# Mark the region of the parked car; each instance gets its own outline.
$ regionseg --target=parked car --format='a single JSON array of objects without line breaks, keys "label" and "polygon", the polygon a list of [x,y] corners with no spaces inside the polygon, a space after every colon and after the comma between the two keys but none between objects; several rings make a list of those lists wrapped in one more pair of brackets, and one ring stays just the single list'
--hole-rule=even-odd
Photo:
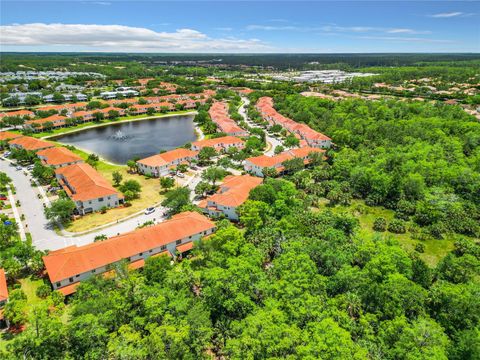
[{"label": "parked car", "polygon": [[184,178],[186,176],[182,173],[178,173],[177,176],[181,178]]},{"label": "parked car", "polygon": [[155,208],[154,207],[150,207],[145,210],[145,215],[147,215],[151,214],[155,212]]},{"label": "parked car", "polygon": [[32,165],[27,166],[26,169],[29,170],[33,170],[33,169],[35,165],[32,164]]},{"label": "parked car", "polygon": [[22,167],[20,166],[16,166],[16,170],[22,170]]},{"label": "parked car", "polygon": [[7,196],[4,194],[0,194],[0,201],[4,201],[7,200]]},{"label": "parked car", "polygon": [[11,152],[9,151],[6,152],[2,155],[5,157],[9,157],[11,154]]}]

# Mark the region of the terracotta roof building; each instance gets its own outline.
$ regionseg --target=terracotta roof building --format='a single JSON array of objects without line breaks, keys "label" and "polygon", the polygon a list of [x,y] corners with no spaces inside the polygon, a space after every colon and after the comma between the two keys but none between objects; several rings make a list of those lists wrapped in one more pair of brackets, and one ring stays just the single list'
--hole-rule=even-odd
[{"label": "terracotta roof building", "polygon": [[210,147],[214,148],[217,152],[229,150],[227,148],[234,147],[240,150],[244,148],[245,142],[241,139],[237,137],[231,136],[226,136],[217,138],[201,140],[192,142],[192,150],[198,151],[205,147]]},{"label": "terracotta roof building", "polygon": [[174,255],[178,252],[187,251],[185,245],[192,246],[193,242],[199,240],[204,236],[212,234],[215,230],[215,224],[203,215],[193,212],[186,212],[175,215],[170,219],[156,225],[143,228],[98,242],[82,246],[71,246],[57,251],[53,251],[43,257],[44,263],[53,288],[62,292],[66,295],[73,293],[80,281],[84,280],[94,275],[109,272],[111,265],[123,260],[127,261],[131,268],[138,268],[143,266],[145,259],[157,255]]},{"label": "terracotta roof building", "polygon": [[137,161],[138,168],[140,173],[157,177],[168,175],[170,171],[178,165],[183,163],[188,164],[198,159],[198,151],[194,151],[182,148],[179,148],[159,154],[148,157]]},{"label": "terracotta roof building", "polygon": [[217,193],[200,202],[198,205],[204,212],[212,216],[220,216],[222,213],[227,218],[231,220],[238,220],[237,208],[241,205],[248,199],[250,191],[262,183],[263,179],[247,175],[240,176],[226,176]]},{"label": "terracotta roof building", "polygon": [[2,115],[2,117],[24,117],[22,118],[28,117],[32,117],[35,115],[34,112],[27,110],[16,110],[18,111],[13,111],[1,113]]},{"label": "terracotta roof building", "polygon": [[0,132],[0,141],[5,141],[14,139],[22,137],[23,135],[7,131],[4,131]]},{"label": "terracotta roof building", "polygon": [[7,301],[9,296],[6,279],[5,272],[3,268],[0,268],[0,307],[3,307]]},{"label": "terracotta roof building", "polygon": [[228,104],[224,102],[216,102],[212,104],[209,110],[209,114],[211,119],[217,126],[219,131],[233,136],[248,136],[248,132],[245,130],[239,127],[235,121],[229,117],[228,110]]},{"label": "terracotta roof building", "polygon": [[102,176],[92,167],[83,162],[58,168],[55,171],[58,181],[69,197],[76,203],[77,211],[80,215],[101,210],[104,207],[118,207],[123,201],[123,196]]},{"label": "terracotta roof building", "polygon": [[286,117],[277,112],[273,106],[273,99],[269,97],[261,97],[256,104],[257,109],[261,114],[263,119],[267,121],[272,125],[276,124],[280,125],[291,133],[297,134],[302,139],[306,141],[308,145],[312,147],[329,148],[331,145],[331,139],[327,136],[312,129],[307,124],[298,123],[293,120]]},{"label": "terracotta roof building", "polygon": [[27,127],[32,129],[36,131],[40,131],[44,129],[46,123],[51,123],[53,128],[56,128],[65,126],[67,117],[56,114],[55,114],[46,118],[26,121],[24,127],[28,128]]},{"label": "terracotta roof building", "polygon": [[309,164],[309,154],[316,152],[323,153],[326,151],[318,148],[306,147],[301,148],[288,150],[272,157],[264,155],[248,158],[245,160],[244,167],[245,170],[257,176],[263,177],[263,170],[266,168],[270,168],[275,169],[278,173],[282,173],[284,169],[283,167],[283,163],[288,160],[291,160],[295,158],[299,158],[303,159],[305,165]]},{"label": "terracotta roof building", "polygon": [[42,163],[47,166],[51,166],[57,168],[83,162],[82,158],[72,152],[64,147],[54,147],[37,152],[37,156],[41,159]]},{"label": "terracotta roof building", "polygon": [[37,151],[49,148],[54,147],[53,143],[32,137],[27,136],[23,136],[9,141],[10,148],[23,149],[30,151]]}]

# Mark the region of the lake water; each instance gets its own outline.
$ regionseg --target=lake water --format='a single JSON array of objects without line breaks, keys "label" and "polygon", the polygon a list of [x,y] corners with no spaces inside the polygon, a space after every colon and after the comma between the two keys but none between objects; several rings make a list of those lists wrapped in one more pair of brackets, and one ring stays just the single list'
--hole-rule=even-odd
[{"label": "lake water", "polygon": [[181,116],[174,116],[155,119],[110,124],[105,126],[88,129],[73,133],[59,136],[54,139],[60,142],[77,147],[92,152],[113,163],[118,164],[124,164],[129,160],[133,158],[144,158],[158,153],[162,150],[169,150],[183,145],[196,139],[194,130],[193,115],[183,115]]}]

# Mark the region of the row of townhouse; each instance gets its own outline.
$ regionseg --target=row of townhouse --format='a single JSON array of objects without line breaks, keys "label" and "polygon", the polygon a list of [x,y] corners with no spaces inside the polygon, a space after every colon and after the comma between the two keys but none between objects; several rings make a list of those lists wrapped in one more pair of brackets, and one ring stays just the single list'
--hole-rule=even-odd
[{"label": "row of townhouse", "polygon": [[284,171],[284,162],[290,160],[297,158],[303,159],[304,165],[308,165],[309,161],[309,155],[316,152],[321,153],[325,153],[325,150],[317,148],[309,147],[302,147],[304,148],[291,149],[274,156],[261,155],[261,156],[247,158],[244,163],[244,169],[248,172],[260,177],[264,177],[264,169],[270,168],[276,170],[279,175]]},{"label": "row of townhouse", "polygon": [[211,119],[217,126],[219,131],[233,136],[247,136],[249,135],[247,131],[239,127],[235,121],[229,117],[228,110],[228,104],[224,102],[214,102],[211,106],[209,110],[209,114]]},{"label": "row of townhouse", "polygon": [[81,282],[93,276],[101,274],[108,276],[112,270],[112,266],[122,261],[126,261],[130,269],[137,269],[143,267],[147,258],[158,256],[167,256],[174,257],[178,254],[182,254],[192,249],[195,241],[199,241],[203,237],[211,235],[216,229],[215,224],[203,215],[196,212],[184,212],[174,216],[170,219],[158,224],[113,237],[103,241],[81,246],[71,246],[60,250],[49,252],[43,259],[52,287],[66,295],[74,293]]},{"label": "row of townhouse", "polygon": [[175,105],[171,103],[167,102],[161,102],[157,103],[137,104],[131,106],[131,112],[137,115],[144,114],[146,114],[150,108],[153,108],[155,112],[159,112],[164,110],[165,109],[168,111],[174,111],[175,109]]},{"label": "row of townhouse", "polygon": [[[35,152],[38,157],[45,166],[50,166],[54,168],[56,177],[60,185],[67,195],[76,204],[76,211],[79,215],[83,215],[100,210],[105,207],[111,208],[116,207],[123,203],[124,199],[123,195],[116,190],[105,178],[92,167],[84,162],[81,158],[66,148],[62,147],[56,147],[53,143],[39,139],[27,136],[21,136],[11,139],[8,143],[11,149],[22,149]],[[0,135],[0,139],[12,136],[3,131]]]},{"label": "row of townhouse", "polygon": [[148,157],[137,161],[137,166],[139,173],[146,175],[155,177],[166,176],[180,164],[189,164],[193,161],[198,161],[198,152],[183,148],[176,149]]},{"label": "row of townhouse", "polygon": [[226,176],[217,193],[201,201],[198,205],[204,213],[214,217],[218,217],[222,215],[231,220],[238,221],[239,218],[237,210],[239,206],[243,204],[248,198],[251,190],[260,185],[264,181],[260,178],[247,175],[243,175],[239,176]]},{"label": "row of townhouse", "polygon": [[262,116],[263,119],[267,121],[272,125],[277,124],[281,126],[290,132],[297,135],[300,139],[304,140],[307,145],[313,147],[327,148],[331,147],[331,139],[327,136],[310,128],[308,125],[299,123],[282,115],[275,110],[273,106],[273,99],[269,97],[261,97],[255,106]]},{"label": "row of townhouse", "polygon": [[78,215],[83,215],[94,212],[99,211],[103,208],[114,208],[120,206],[124,201],[123,195],[116,190],[104,177],[88,164],[81,162],[76,162],[67,166],[60,166],[56,168],[55,173],[57,179],[60,185],[66,193],[69,198],[75,203]]},{"label": "row of townhouse", "polygon": [[225,136],[223,137],[201,140],[193,142],[192,141],[192,145],[191,149],[195,151],[199,151],[206,147],[210,147],[214,149],[219,153],[226,152],[228,149],[233,147],[239,150],[243,149],[245,146],[245,141],[237,137],[233,136]]}]

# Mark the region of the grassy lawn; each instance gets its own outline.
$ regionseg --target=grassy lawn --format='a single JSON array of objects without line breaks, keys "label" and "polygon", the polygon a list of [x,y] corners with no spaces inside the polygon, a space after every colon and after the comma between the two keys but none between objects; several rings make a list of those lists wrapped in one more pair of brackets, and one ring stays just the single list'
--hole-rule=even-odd
[{"label": "grassy lawn", "polygon": [[[158,178],[153,178],[149,179],[141,175],[135,174],[131,174],[127,172],[128,168],[125,166],[116,165],[100,161],[99,160],[97,169],[107,180],[112,181],[112,175],[114,171],[120,172],[123,177],[123,181],[132,179],[138,181],[142,187],[140,198],[132,201],[130,207],[122,207],[108,210],[106,214],[96,213],[86,215],[71,223],[66,229],[72,232],[80,232],[112,222],[119,220],[160,202],[164,198],[159,193],[161,189]],[[87,153],[77,149],[73,151],[84,159],[88,157]]]},{"label": "grassy lawn", "polygon": [[[419,255],[429,266],[434,267],[438,262],[442,258],[453,249],[454,238],[449,238],[441,240],[436,239],[422,240],[417,240],[412,238],[411,234],[408,231],[404,234],[396,234],[388,232],[382,233],[386,236],[389,236],[398,240],[402,247],[409,252],[414,251],[415,245],[421,242],[425,247],[425,251]],[[360,235],[371,236],[377,233],[372,229],[374,221],[377,217],[384,217],[389,223],[394,217],[394,211],[380,207],[374,207],[366,206],[362,200],[354,200],[351,205],[347,207],[343,206],[337,206],[329,209],[336,213],[346,212],[351,214],[358,218],[361,226]],[[320,208],[328,208],[326,205],[327,201],[321,203]],[[357,211],[360,207],[363,211]]]}]

